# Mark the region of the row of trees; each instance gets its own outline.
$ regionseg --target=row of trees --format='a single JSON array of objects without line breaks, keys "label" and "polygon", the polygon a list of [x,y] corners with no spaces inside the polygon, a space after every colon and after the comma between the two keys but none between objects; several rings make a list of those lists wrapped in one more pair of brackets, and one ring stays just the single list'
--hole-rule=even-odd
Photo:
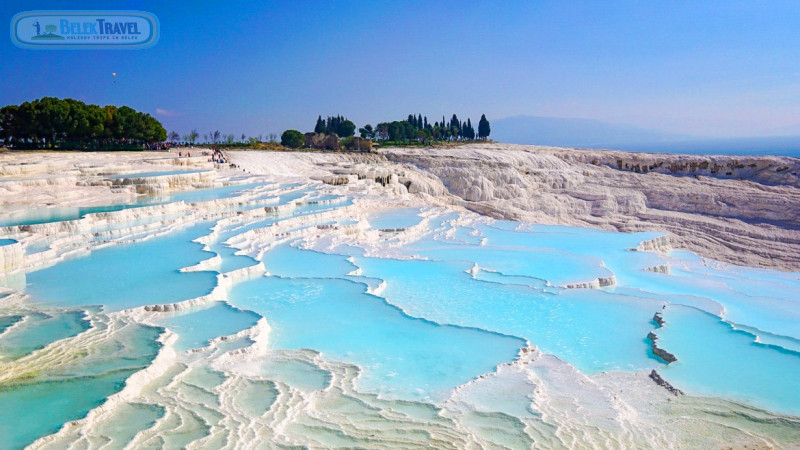
[{"label": "row of trees", "polygon": [[[252,136],[246,136],[243,132],[239,138],[233,134],[223,134],[218,130],[202,134],[202,140],[199,140],[200,135],[197,129],[192,129],[189,133],[181,135],[175,131],[169,132],[168,137],[169,142],[176,144],[183,143],[191,145],[199,143],[214,145],[233,145],[246,144],[253,145],[264,142],[264,135]],[[266,137],[269,143],[277,143],[277,134],[273,133],[268,133]]]},{"label": "row of trees", "polygon": [[329,117],[325,120],[319,115],[314,130],[315,133],[331,134],[337,134],[340,138],[354,136],[356,127],[354,123],[342,116]]},{"label": "row of trees", "polygon": [[[476,132],[470,118],[462,122],[454,113],[448,122],[443,115],[441,122],[431,122],[420,114],[410,114],[406,120],[378,123],[376,127],[368,124],[358,130],[361,137],[375,140],[390,141],[406,141],[429,142],[433,140],[438,141],[466,141],[478,139],[487,140],[491,132],[490,124],[485,115],[481,115]],[[321,114],[317,119],[314,130],[315,133],[336,134],[343,139],[355,135],[355,124],[341,115],[330,116],[323,120]],[[298,148],[304,144],[303,134],[296,130],[286,130],[281,136],[281,142],[284,147]]]},{"label": "row of trees", "polygon": [[441,121],[430,123],[426,116],[410,114],[406,120],[378,123],[375,128],[368,124],[358,130],[360,135],[365,138],[393,141],[427,141],[431,140],[446,141],[472,140],[477,139],[487,139],[490,133],[490,125],[484,114],[480,119],[477,134],[470,119],[462,122],[454,113],[450,121],[446,121],[444,115]]},{"label": "row of trees", "polygon": [[111,104],[103,107],[68,98],[64,99],[45,97],[29,102],[25,102],[20,105],[8,105],[0,109],[0,137],[6,146],[30,149],[85,149],[108,148],[141,148],[141,144],[166,141],[168,135],[160,122],[148,114],[139,112],[127,106],[117,107]]}]

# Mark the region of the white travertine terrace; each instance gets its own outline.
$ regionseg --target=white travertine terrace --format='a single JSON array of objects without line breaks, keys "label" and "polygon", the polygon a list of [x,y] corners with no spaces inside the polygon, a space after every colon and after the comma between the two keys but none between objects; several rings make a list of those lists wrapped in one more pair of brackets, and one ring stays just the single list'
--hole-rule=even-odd
[{"label": "white travertine terrace", "polygon": [[[431,204],[460,206],[489,216],[535,223],[586,226],[621,231],[666,231],[672,247],[683,248],[723,261],[743,265],[792,270],[800,269],[800,159],[787,157],[704,156],[668,154],[640,154],[600,150],[586,150],[493,144],[438,149],[400,148],[381,149],[379,155],[359,155],[316,153],[294,153],[290,159],[282,154],[261,155],[245,152],[233,153],[233,160],[260,173],[278,175],[294,173],[329,181],[334,177],[388,180],[383,191],[399,198],[413,194]],[[374,183],[368,190],[381,188],[381,184]]]},{"label": "white travertine terrace", "polygon": [[[644,155],[488,144],[446,149],[386,149],[375,155],[242,151],[228,154],[243,170],[218,169],[204,158],[179,158],[161,153],[81,154],[0,153],[0,206],[19,209],[32,205],[87,206],[134,200],[141,192],[158,193],[243,182],[238,178],[245,173],[273,182],[297,182],[353,199],[353,204],[279,220],[275,224],[234,235],[227,243],[258,259],[273,246],[292,240],[305,248],[323,250],[357,242],[369,256],[407,257],[395,249],[428,231],[428,218],[445,210],[463,213],[454,221],[485,221],[468,210],[519,220],[624,230],[660,230],[670,234],[641,243],[635,250],[663,252],[682,247],[728,262],[796,270],[800,265],[800,184],[797,180],[798,161],[790,158],[711,158],[669,155]],[[39,439],[31,448],[96,448],[126,445],[112,440],[114,426],[125,422],[125,405],[156,405],[164,414],[151,426],[136,433],[128,447],[247,447],[256,442],[267,446],[304,446],[359,445],[365,447],[508,448],[531,447],[600,448],[680,448],[721,445],[779,447],[797,440],[797,420],[715,398],[674,397],[642,373],[609,372],[590,376],[528,344],[516,359],[455,389],[442,404],[391,400],[357,390],[360,369],[352,365],[334,362],[311,350],[270,350],[270,325],[263,317],[256,325],[234,335],[214,339],[203,349],[181,353],[175,347],[177,336],[169,331],[161,335],[162,350],[148,367],[129,378],[124,388],[82,419],[67,423],[55,434]],[[182,202],[90,215],[78,220],[3,229],[19,243],[0,246],[0,274],[7,276],[42,267],[106,246],[149,239],[202,220],[215,219],[216,227],[197,241],[207,246],[216,241],[223,227],[283,216],[308,197],[281,206],[247,196],[187,204]],[[229,289],[237,282],[262,276],[269,270],[260,263],[218,275],[216,287],[207,295],[167,305],[151,305],[92,316],[94,327],[74,337],[53,343],[3,368],[0,380],[13,380],[63,363],[134,323],[154,326],[165,314],[228,300]],[[365,225],[368,213],[402,205],[422,208],[420,223],[388,236]],[[272,367],[299,362],[331,374],[322,389],[304,390],[264,369],[265,362]],[[106,182],[108,174],[172,170],[177,166],[212,170],[131,184]],[[503,404],[502,391],[513,388],[516,395],[502,412],[483,408],[487,395]],[[246,405],[254,392],[274,394],[275,401],[261,412]],[[0,300],[0,307],[15,308],[25,304],[25,295],[17,292]],[[24,246],[49,239],[49,250],[24,255]],[[219,265],[219,255],[182,270],[202,270]],[[224,381],[215,386],[197,382],[210,374],[224,374]],[[614,281],[595,278],[571,287],[597,287]],[[672,174],[667,165],[687,166],[690,173]],[[238,213],[228,207],[243,203],[258,207]],[[379,296],[386,283],[381,282],[367,291]],[[646,269],[668,272],[667,265]],[[228,349],[234,341],[248,344]]]}]

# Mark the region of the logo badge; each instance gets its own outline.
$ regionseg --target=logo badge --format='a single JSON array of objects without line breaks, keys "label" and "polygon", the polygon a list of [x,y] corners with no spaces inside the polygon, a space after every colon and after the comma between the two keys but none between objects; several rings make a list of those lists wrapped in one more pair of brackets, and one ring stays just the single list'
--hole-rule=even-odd
[{"label": "logo badge", "polygon": [[11,22],[11,38],[13,43],[19,47],[37,49],[116,49],[122,48],[133,49],[150,47],[156,44],[159,38],[159,25],[157,17],[150,13],[138,11],[27,11],[15,15]]}]

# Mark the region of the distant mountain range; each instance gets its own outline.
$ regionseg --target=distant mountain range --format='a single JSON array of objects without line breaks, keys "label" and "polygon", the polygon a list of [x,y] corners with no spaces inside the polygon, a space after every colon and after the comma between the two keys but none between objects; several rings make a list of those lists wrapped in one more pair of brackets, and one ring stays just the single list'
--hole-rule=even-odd
[{"label": "distant mountain range", "polygon": [[591,119],[560,118],[533,116],[516,116],[508,118],[496,119],[491,122],[491,138],[498,142],[532,145],[543,145],[586,148],[601,148],[634,151],[667,152],[701,154],[706,153],[731,154],[765,154],[800,157],[800,135],[788,136],[741,138],[711,138],[662,132],[626,125],[613,124]]}]

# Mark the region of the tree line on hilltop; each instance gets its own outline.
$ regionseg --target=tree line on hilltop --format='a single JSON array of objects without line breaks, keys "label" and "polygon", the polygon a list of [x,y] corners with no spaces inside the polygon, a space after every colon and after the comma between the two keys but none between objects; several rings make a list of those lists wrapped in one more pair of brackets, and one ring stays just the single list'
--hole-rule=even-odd
[{"label": "tree line on hilltop", "polygon": [[329,117],[325,120],[319,115],[314,130],[315,133],[331,134],[336,134],[341,138],[354,136],[356,127],[353,122],[341,116]]},{"label": "tree line on hilltop", "polygon": [[160,122],[148,114],[139,112],[127,106],[118,107],[113,105],[99,106],[68,98],[64,99],[46,97],[17,105],[8,105],[0,108],[0,137],[6,146],[24,149],[103,149],[142,148],[143,144],[166,141],[167,137],[166,131]]},{"label": "tree line on hilltop", "polygon": [[378,123],[374,129],[369,124],[359,130],[361,135],[368,138],[389,141],[465,141],[479,139],[487,139],[490,133],[490,125],[484,114],[479,121],[477,133],[469,117],[466,121],[460,121],[455,113],[448,122],[443,115],[441,122],[437,121],[430,123],[427,118],[420,114],[416,115],[410,114],[406,120]]},{"label": "tree line on hilltop", "polygon": [[[455,113],[448,122],[443,115],[441,121],[430,122],[420,114],[410,114],[406,120],[378,123],[374,128],[370,123],[358,129],[359,135],[364,138],[381,141],[404,142],[459,141],[468,141],[478,139],[484,140],[488,138],[491,132],[490,124],[483,113],[478,123],[477,132],[469,118],[465,121],[461,121]],[[321,115],[317,119],[314,129],[314,133],[335,134],[343,138],[354,136],[356,127],[353,122],[340,115],[327,117],[324,121]],[[287,147],[296,148],[303,146],[302,133],[296,130],[286,130],[282,135],[282,144]]]}]

